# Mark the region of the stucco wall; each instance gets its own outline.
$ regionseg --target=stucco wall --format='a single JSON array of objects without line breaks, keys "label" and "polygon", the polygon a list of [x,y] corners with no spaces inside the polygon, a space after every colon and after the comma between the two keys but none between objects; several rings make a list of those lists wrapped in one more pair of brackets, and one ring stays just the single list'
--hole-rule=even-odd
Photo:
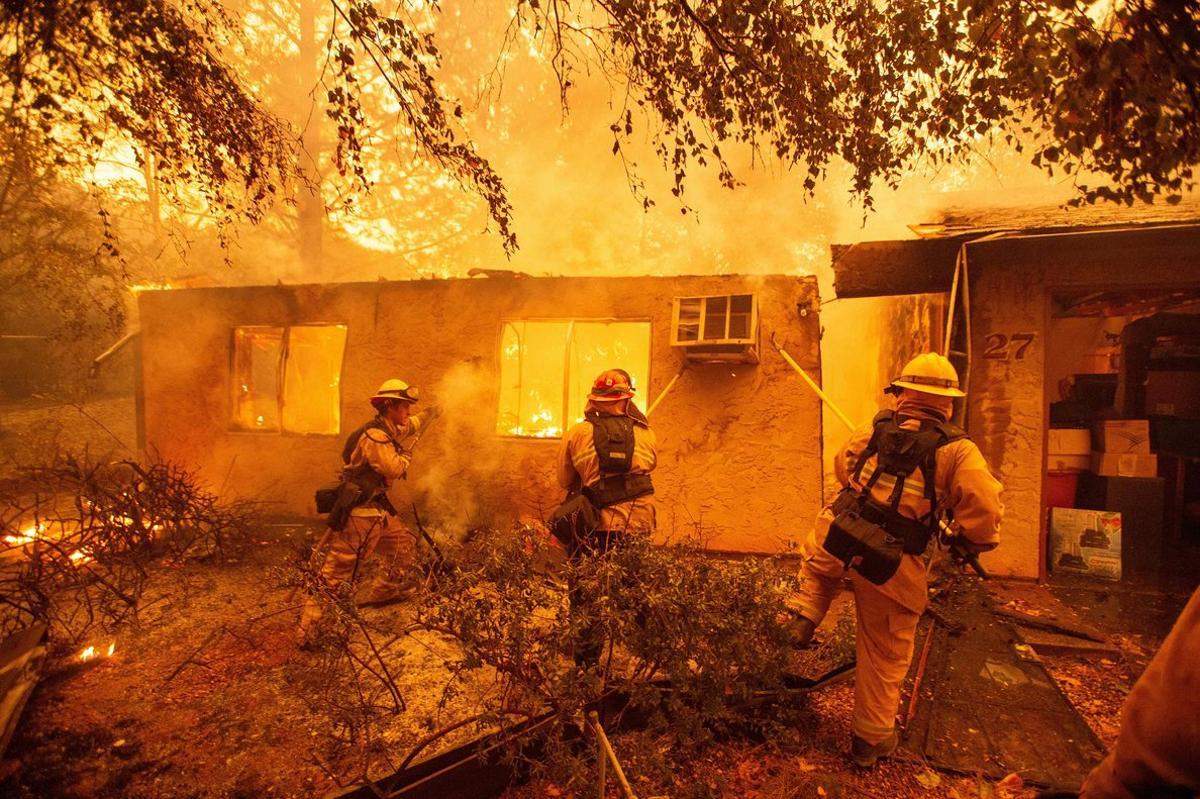
[{"label": "stucco wall", "polygon": [[[1041,528],[1041,494],[1045,415],[1042,387],[1045,366],[1044,291],[1041,266],[1027,264],[1004,270],[974,269],[971,282],[972,361],[968,389],[968,430],[1004,486],[1005,517],[1003,522],[1001,547],[986,556],[986,567],[995,573],[1027,577],[1038,577]],[[1003,349],[995,335],[1007,337]],[[1034,336],[1027,345],[1021,334]]]},{"label": "stucco wall", "polygon": [[[420,444],[410,480],[395,493],[398,506],[416,498],[429,522],[455,528],[546,512],[561,498],[552,473],[559,441],[504,438],[495,434],[501,321],[507,319],[638,319],[652,321],[650,391],[641,390],[644,408],[680,369],[682,354],[669,346],[672,296],[756,292],[760,303],[761,364],[692,366],[651,419],[659,440],[659,468],[655,475],[661,538],[700,531],[715,549],[771,552],[803,539],[819,506],[821,477],[821,404],[768,344],[772,330],[798,362],[820,380],[818,313],[798,316],[797,303],[818,307],[814,278],[709,276],[666,278],[581,278],[441,280],[355,284],[178,290],[140,294],[143,413],[146,446],[166,458],[199,467],[210,482],[231,494],[261,499],[280,512],[311,513],[313,488],[334,476],[344,435],[372,414],[365,400],[385,377],[402,376],[447,411]],[[338,323],[349,326],[342,380],[342,435],[317,436],[231,431],[230,352],[233,326]]]}]

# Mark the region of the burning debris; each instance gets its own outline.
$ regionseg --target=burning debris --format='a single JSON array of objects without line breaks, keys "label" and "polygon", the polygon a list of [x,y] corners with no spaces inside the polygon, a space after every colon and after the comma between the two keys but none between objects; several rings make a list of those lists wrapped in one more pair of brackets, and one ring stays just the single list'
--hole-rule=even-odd
[{"label": "burning debris", "polygon": [[[245,534],[253,506],[223,503],[202,487],[195,475],[173,464],[162,462],[143,464],[128,460],[111,463],[93,461],[86,455],[62,454],[49,464],[26,468],[6,482],[0,494],[0,520],[5,530],[0,547],[0,591],[7,599],[0,621],[0,630],[11,632],[39,620],[49,624],[52,639],[77,640],[98,622],[108,629],[136,616],[150,565],[160,560],[190,556],[221,556]],[[89,645],[79,656],[85,662],[106,650]],[[109,656],[115,647],[115,642],[107,647]]]},{"label": "burning debris", "polygon": [[86,662],[94,660],[98,658],[110,658],[114,655],[116,648],[115,641],[108,645],[107,649],[99,650],[93,645],[86,646],[79,654],[77,659],[81,662]]}]

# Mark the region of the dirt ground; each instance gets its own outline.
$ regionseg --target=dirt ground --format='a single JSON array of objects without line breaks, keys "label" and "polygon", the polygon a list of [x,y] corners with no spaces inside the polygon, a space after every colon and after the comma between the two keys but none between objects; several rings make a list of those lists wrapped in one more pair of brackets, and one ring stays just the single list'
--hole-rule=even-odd
[{"label": "dirt ground", "polygon": [[83,400],[75,404],[65,404],[61,401],[35,397],[17,401],[9,400],[0,405],[0,477],[7,476],[20,465],[49,462],[48,454],[59,447],[78,452],[84,448],[96,458],[107,453],[115,459],[136,455],[137,440],[135,402],[132,394]]},{"label": "dirt ground", "polygon": [[[142,799],[201,797],[317,797],[360,778],[365,760],[385,775],[395,768],[380,751],[361,752],[325,689],[321,656],[297,649],[295,628],[300,606],[288,589],[272,587],[270,570],[282,565],[302,538],[316,536],[316,526],[278,524],[267,526],[240,560],[222,565],[192,562],[160,570],[149,585],[140,627],[82,642],[104,652],[115,641],[114,655],[81,663],[75,650],[59,654],[39,684],[7,753],[0,795],[15,797],[126,797]],[[364,612],[394,669],[407,711],[385,716],[372,738],[386,741],[391,752],[403,754],[420,738],[458,718],[454,702],[440,708],[447,660],[454,653],[436,635],[403,635],[407,611],[401,606]],[[470,729],[445,740],[450,746],[471,735]]]},{"label": "dirt ground", "polygon": [[[6,756],[0,794],[17,798],[102,796],[134,799],[321,796],[362,776],[363,762],[371,762],[374,777],[390,773],[400,756],[424,735],[466,714],[465,705],[441,704],[447,662],[454,654],[446,640],[402,634],[406,619],[404,607],[371,611],[370,622],[387,646],[408,710],[385,718],[379,731],[392,756],[360,750],[323,699],[319,657],[298,651],[293,634],[299,605],[287,589],[272,587],[270,571],[284,562],[300,541],[316,536],[317,525],[281,523],[261,527],[258,539],[238,561],[225,564],[190,562],[162,569],[152,581],[140,627],[88,641],[102,651],[115,641],[114,656],[80,664],[75,651],[61,653],[38,687]],[[707,752],[670,787],[631,768],[630,777],[640,795],[664,790],[673,797],[1013,797],[1034,795],[1015,778],[1005,785],[971,776],[937,773],[920,762],[889,762],[868,773],[854,769],[847,760],[853,682],[843,682],[811,696],[799,726],[790,734],[764,742],[722,744]],[[1166,631],[1135,632],[1113,625],[1120,656],[1046,656],[1047,667],[1106,746],[1115,739],[1121,703]],[[594,786],[565,787],[539,783],[510,791],[520,797],[593,795]],[[435,750],[463,742],[475,732],[468,729],[441,742]],[[478,691],[487,691],[486,675],[480,675]]]}]

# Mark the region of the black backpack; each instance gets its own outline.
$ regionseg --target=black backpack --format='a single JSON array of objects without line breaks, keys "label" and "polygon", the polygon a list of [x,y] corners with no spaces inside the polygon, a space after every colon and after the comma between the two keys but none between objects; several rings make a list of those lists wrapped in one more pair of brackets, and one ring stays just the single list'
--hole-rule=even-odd
[{"label": "black backpack", "polygon": [[[895,575],[904,554],[923,554],[938,526],[935,474],[937,450],[949,443],[968,437],[966,432],[951,423],[922,420],[919,430],[904,429],[901,425],[906,417],[898,417],[892,410],[884,410],[875,417],[871,439],[853,467],[853,479],[861,483],[861,474],[867,461],[877,455],[876,467],[861,491],[846,488],[832,505],[834,518],[824,544],[826,550],[874,584],[881,585]],[[928,514],[920,519],[911,519],[898,512],[906,479],[917,469],[921,472],[925,495],[930,507]],[[884,474],[894,477],[895,484],[885,506],[871,498],[871,490]]]}]

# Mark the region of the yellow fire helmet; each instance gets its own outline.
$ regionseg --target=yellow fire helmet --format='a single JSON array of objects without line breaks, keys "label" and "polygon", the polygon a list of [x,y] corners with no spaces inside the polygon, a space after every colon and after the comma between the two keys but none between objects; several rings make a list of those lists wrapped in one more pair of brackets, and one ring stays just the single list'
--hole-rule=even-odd
[{"label": "yellow fire helmet", "polygon": [[417,387],[411,386],[403,380],[394,378],[385,381],[370,399],[373,401],[383,399],[399,399],[411,403],[418,402],[419,394]]},{"label": "yellow fire helmet", "polygon": [[927,352],[914,357],[904,367],[900,375],[889,384],[891,389],[907,389],[930,394],[957,398],[967,396],[959,387],[959,379],[956,369],[946,357],[933,352]]}]

